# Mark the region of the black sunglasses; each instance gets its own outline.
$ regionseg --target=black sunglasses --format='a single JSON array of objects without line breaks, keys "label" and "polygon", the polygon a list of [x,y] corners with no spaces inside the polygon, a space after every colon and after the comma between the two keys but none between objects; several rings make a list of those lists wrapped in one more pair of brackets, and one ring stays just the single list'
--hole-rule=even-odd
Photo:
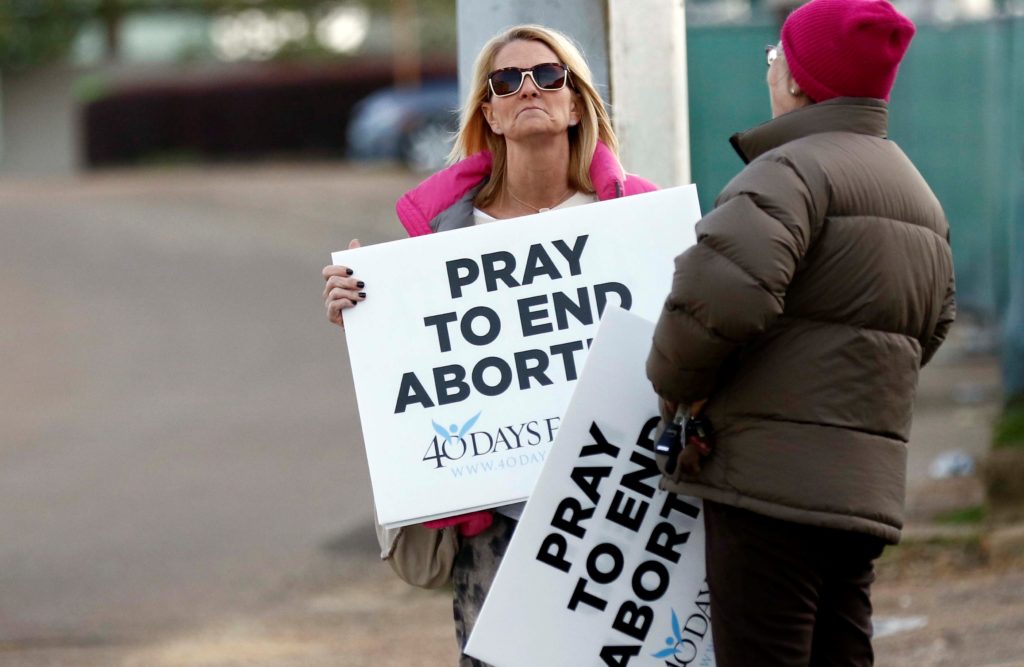
[{"label": "black sunglasses", "polygon": [[529,75],[537,88],[547,91],[556,91],[561,89],[565,86],[568,79],[569,70],[567,66],[559,63],[544,63],[528,68],[509,67],[496,70],[488,74],[488,83],[492,94],[497,97],[509,96],[519,92],[527,75]]}]

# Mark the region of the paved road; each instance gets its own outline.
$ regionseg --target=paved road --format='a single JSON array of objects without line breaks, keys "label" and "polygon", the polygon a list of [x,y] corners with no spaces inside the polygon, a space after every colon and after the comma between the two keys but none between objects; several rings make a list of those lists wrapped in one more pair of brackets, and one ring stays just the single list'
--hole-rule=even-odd
[{"label": "paved road", "polygon": [[392,202],[415,179],[407,174],[327,166],[115,173],[75,180],[0,181],[0,555],[0,663],[22,648],[134,642],[237,610],[258,608],[320,563],[323,547],[354,532],[363,540],[371,499],[354,404],[342,335],[323,317],[319,269],[352,235],[371,243],[400,236]]}]

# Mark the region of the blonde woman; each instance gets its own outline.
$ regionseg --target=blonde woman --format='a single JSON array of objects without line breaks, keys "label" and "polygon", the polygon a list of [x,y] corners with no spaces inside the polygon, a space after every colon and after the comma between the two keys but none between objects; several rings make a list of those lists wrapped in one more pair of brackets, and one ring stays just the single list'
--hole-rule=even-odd
[{"label": "blonde woman", "polygon": [[[472,88],[463,109],[451,165],[400,198],[396,207],[399,219],[411,236],[450,230],[650,191],[655,185],[623,171],[617,156],[618,144],[602,99],[593,85],[591,73],[579,49],[568,37],[554,30],[536,25],[521,25],[504,31],[488,41],[476,60]],[[463,648],[522,511],[522,503],[425,524],[432,529],[456,525],[461,539],[452,572],[455,623],[459,645]],[[323,270],[325,304],[329,321],[343,327],[343,311],[368,298],[364,285],[347,266],[328,266]],[[461,666],[481,666],[480,662],[462,654]]]}]

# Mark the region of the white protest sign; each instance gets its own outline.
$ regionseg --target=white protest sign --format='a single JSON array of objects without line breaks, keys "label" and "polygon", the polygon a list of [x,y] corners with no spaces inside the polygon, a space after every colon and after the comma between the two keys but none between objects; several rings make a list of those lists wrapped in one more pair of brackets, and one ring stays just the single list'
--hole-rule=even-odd
[{"label": "white protest sign", "polygon": [[715,663],[710,630],[710,599],[705,579],[704,528],[701,500],[671,494],[657,488],[660,474],[654,460],[653,439],[658,422],[656,397],[643,371],[654,324],[614,307],[605,314],[553,447],[507,550],[468,643],[465,653],[498,667],[562,667],[566,665],[713,667]]},{"label": "white protest sign", "polygon": [[345,312],[346,337],[379,523],[391,527],[524,500],[530,493],[557,430],[604,306],[617,304],[648,317],[656,317],[670,288],[674,257],[695,242],[693,226],[700,216],[696,189],[692,185],[335,253],[332,262],[353,268],[355,276],[365,282],[366,300]]}]

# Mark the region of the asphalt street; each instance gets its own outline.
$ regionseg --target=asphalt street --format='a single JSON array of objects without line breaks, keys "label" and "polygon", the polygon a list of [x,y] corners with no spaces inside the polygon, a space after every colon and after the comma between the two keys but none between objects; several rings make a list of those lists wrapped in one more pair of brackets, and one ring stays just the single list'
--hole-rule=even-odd
[{"label": "asphalt street", "polygon": [[83,178],[0,181],[0,553],[0,658],[19,648],[128,643],[203,622],[226,612],[258,608],[318,565],[325,546],[368,535],[371,498],[343,336],[323,315],[320,268],[354,236],[369,244],[403,236],[392,209],[396,197],[417,179],[397,171],[321,166],[112,172]]}]

